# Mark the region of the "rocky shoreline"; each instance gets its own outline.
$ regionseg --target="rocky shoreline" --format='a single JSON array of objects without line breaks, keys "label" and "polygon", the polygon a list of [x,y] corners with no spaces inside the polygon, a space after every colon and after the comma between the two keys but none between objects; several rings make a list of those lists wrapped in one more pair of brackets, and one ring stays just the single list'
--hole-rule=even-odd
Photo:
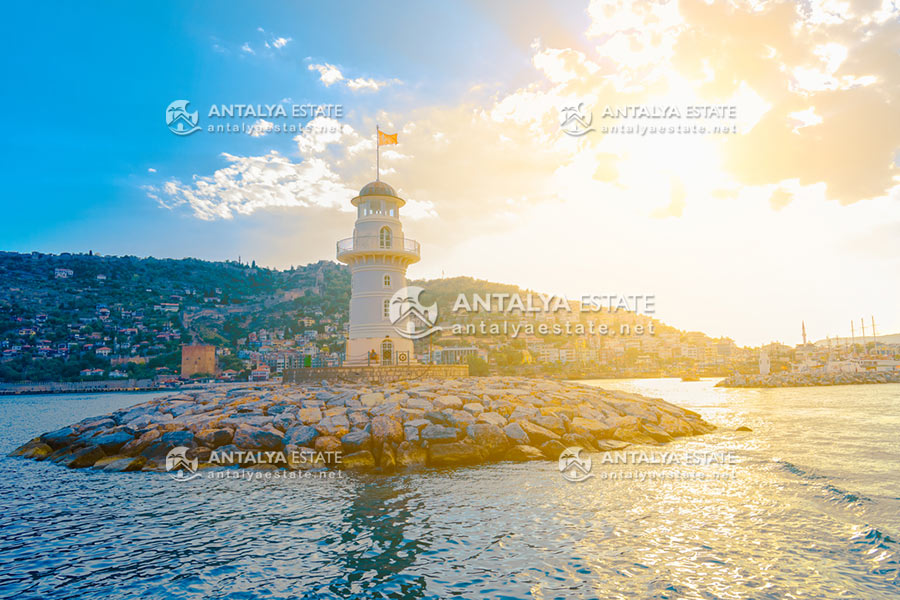
[{"label": "rocky shoreline", "polygon": [[14,451],[10,455],[50,461],[73,468],[93,468],[108,471],[166,471],[172,449],[180,448],[197,469],[228,466],[262,469],[341,469],[391,471],[398,469],[453,466],[498,461],[556,460],[566,447],[579,446],[592,451],[620,449],[632,444],[661,444],[680,437],[707,433],[716,429],[695,413],[661,400],[573,383],[508,377],[402,381],[371,388],[361,384],[324,383],[317,385],[253,386],[193,391],[164,396],[40,435]]},{"label": "rocky shoreline", "polygon": [[716,384],[717,387],[764,388],[848,385],[889,383],[900,383],[900,372],[895,373],[883,372],[862,372],[860,373],[783,373],[766,375],[748,375],[736,374],[724,379]]}]

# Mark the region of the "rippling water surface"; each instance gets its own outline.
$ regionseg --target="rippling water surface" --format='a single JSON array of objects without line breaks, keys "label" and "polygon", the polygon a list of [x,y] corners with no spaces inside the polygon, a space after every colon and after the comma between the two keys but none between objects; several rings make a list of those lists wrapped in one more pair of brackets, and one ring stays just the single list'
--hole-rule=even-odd
[{"label": "rippling water surface", "polygon": [[[175,481],[163,475],[141,473],[109,474],[5,457],[10,450],[39,433],[147,399],[140,395],[0,397],[0,598],[480,598],[900,598],[900,472],[900,384],[769,390],[714,389],[712,379],[694,383],[662,379],[595,382],[599,385],[662,397],[695,410],[723,429],[719,432],[653,449],[677,452],[733,452],[738,464],[691,467],[609,463],[593,455],[593,477],[582,483],[566,483],[553,463],[504,464],[383,477],[345,475],[328,479]],[[753,428],[752,434],[732,431],[741,424]]]}]

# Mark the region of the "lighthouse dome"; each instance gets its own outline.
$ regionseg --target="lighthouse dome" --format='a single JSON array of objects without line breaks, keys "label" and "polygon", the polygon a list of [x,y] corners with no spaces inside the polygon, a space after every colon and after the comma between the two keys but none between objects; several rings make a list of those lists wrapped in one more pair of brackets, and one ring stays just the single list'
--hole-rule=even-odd
[{"label": "lighthouse dome", "polygon": [[374,181],[365,185],[359,192],[359,196],[385,196],[398,197],[396,192],[393,187],[386,183],[381,181]]},{"label": "lighthouse dome", "polygon": [[[359,206],[361,203],[366,202],[368,197],[378,196],[394,198],[397,206],[401,207],[405,205],[405,200],[399,197],[395,189],[390,185],[382,181],[374,181],[365,185],[360,191],[358,196],[351,201],[354,206]],[[377,202],[377,200],[372,200],[372,202]]]}]

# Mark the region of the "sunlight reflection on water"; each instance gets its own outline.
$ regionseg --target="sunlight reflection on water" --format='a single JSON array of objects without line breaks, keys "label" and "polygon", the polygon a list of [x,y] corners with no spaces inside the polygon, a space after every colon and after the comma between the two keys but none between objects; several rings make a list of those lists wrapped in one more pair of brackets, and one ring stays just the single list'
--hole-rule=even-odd
[{"label": "sunlight reflection on water", "polygon": [[[437,470],[386,477],[345,475],[337,479],[296,481],[197,480],[185,483],[150,474],[107,474],[3,457],[0,464],[0,598],[396,598],[437,597],[768,598],[799,597],[896,598],[900,592],[896,536],[900,529],[900,484],[897,477],[900,385],[786,390],[720,390],[707,381],[643,380],[603,384],[665,398],[699,412],[723,431],[653,449],[682,452],[733,451],[739,458],[733,478],[639,480],[609,477],[612,472],[648,471],[647,465],[610,465],[594,455],[594,477],[582,483],[565,483],[554,463],[500,464],[451,471]],[[0,448],[5,453],[40,432],[141,400],[134,396],[0,398]],[[733,428],[745,423],[753,433],[735,433]]]}]

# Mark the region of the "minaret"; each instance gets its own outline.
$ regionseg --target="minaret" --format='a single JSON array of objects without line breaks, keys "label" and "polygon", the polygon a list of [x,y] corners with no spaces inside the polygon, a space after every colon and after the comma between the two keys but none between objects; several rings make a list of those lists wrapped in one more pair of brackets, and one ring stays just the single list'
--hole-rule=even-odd
[{"label": "minaret", "polygon": [[[412,340],[399,335],[389,319],[390,300],[396,291],[406,286],[406,271],[408,266],[420,260],[420,244],[404,236],[399,210],[406,203],[389,184],[377,180],[364,186],[351,202],[358,210],[353,237],[337,242],[337,259],[348,265],[351,271],[350,325],[344,364],[350,366],[387,366],[399,364],[397,353],[406,351],[408,359],[401,364],[414,363]],[[373,352],[376,359],[372,360],[369,354]]]},{"label": "minaret", "polygon": [[802,332],[803,346],[805,347],[807,343],[807,336],[805,326],[805,321],[802,321]]}]

